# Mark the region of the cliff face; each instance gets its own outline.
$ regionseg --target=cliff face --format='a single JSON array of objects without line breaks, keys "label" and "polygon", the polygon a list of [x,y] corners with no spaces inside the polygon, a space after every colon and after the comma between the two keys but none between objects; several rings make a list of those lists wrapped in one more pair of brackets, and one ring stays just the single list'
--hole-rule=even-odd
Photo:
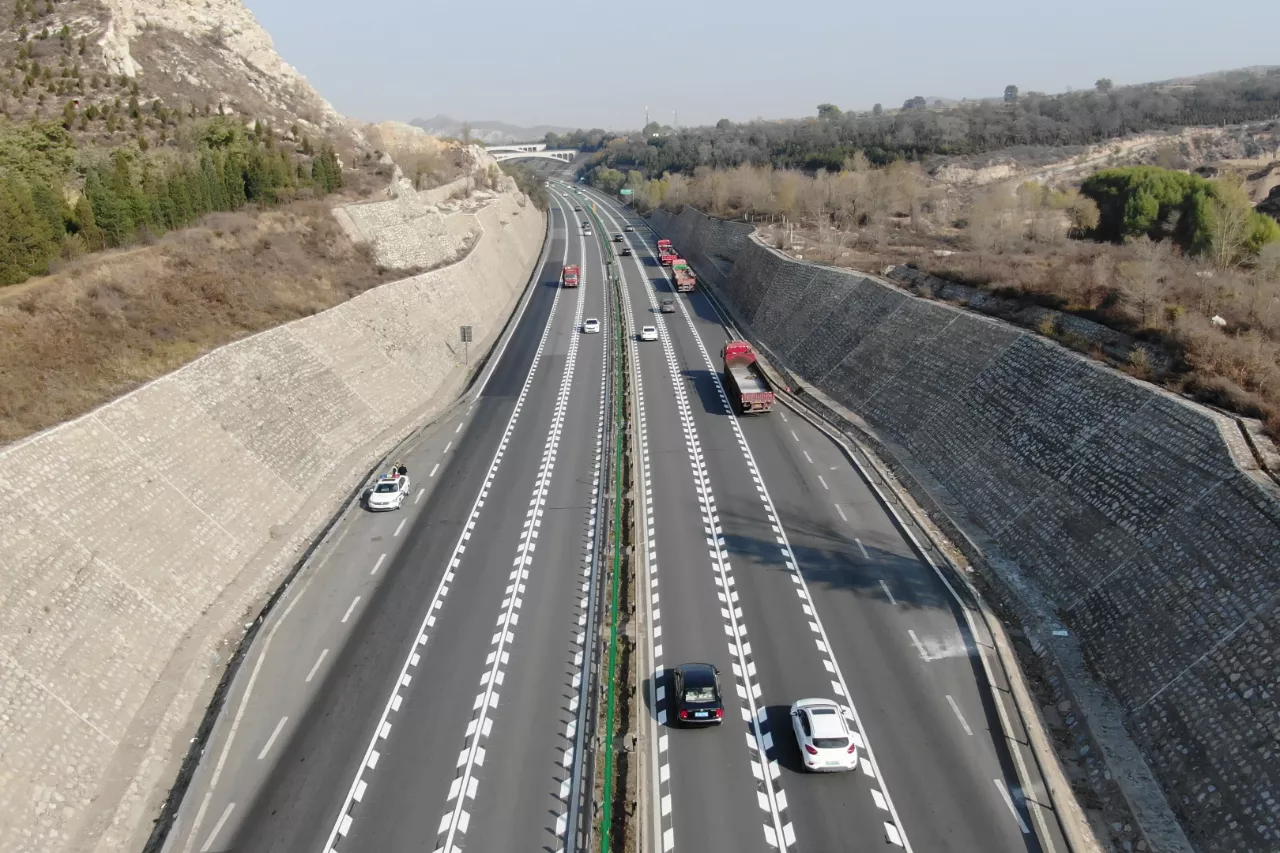
[{"label": "cliff face", "polygon": [[327,131],[348,131],[347,123],[295,68],[278,56],[272,38],[240,0],[95,0],[99,33],[96,39],[104,68],[112,74],[134,78],[149,92],[168,101],[222,104],[224,109],[255,118],[269,118],[285,126],[295,123]]}]

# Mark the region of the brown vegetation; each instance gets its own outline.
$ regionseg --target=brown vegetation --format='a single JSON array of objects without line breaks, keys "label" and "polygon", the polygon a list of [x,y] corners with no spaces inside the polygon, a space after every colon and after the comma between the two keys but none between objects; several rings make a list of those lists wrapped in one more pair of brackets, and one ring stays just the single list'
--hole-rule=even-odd
[{"label": "brown vegetation", "polygon": [[1081,316],[1159,346],[1169,354],[1169,369],[1155,374],[1143,355],[1137,355],[1126,368],[1202,401],[1266,421],[1272,434],[1280,437],[1280,244],[1270,244],[1246,266],[1230,259],[1229,253],[1211,251],[1199,259],[1179,252],[1167,241],[1136,240],[1120,245],[1072,238],[1097,224],[1097,207],[1073,190],[1052,190],[1036,184],[991,186],[960,202],[951,189],[938,183],[913,164],[899,163],[880,170],[852,158],[841,173],[805,173],[748,167],[636,182],[639,205],[680,209],[685,203],[719,216],[757,221],[767,242],[809,260],[877,272],[891,264],[910,263],[924,271],[1023,302]]},{"label": "brown vegetation", "polygon": [[407,274],[379,269],[365,247],[351,243],[322,202],[309,200],[260,214],[245,212],[212,214],[190,229],[172,232],[154,244],[82,258],[46,277],[0,291],[0,442],[12,441],[75,416],[177,368],[219,345],[332,307],[384,282]]}]

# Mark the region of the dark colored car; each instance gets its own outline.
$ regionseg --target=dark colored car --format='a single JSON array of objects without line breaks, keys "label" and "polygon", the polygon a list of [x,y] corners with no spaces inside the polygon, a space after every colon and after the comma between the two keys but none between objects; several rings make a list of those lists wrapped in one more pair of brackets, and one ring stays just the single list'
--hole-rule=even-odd
[{"label": "dark colored car", "polygon": [[673,720],[683,725],[717,725],[723,721],[724,709],[717,670],[713,665],[702,663],[685,663],[672,670]]},{"label": "dark colored car", "polygon": [[582,207],[579,205],[575,205],[574,208],[575,211],[581,211]]},{"label": "dark colored car", "polygon": [[624,245],[619,251],[619,256],[632,256],[632,251],[630,247]]},{"label": "dark colored car", "polygon": [[613,236],[613,242],[624,242],[624,237],[622,233],[618,233]]},{"label": "dark colored car", "polygon": [[660,304],[660,309],[661,313],[675,313],[676,309],[673,299],[663,299]]}]

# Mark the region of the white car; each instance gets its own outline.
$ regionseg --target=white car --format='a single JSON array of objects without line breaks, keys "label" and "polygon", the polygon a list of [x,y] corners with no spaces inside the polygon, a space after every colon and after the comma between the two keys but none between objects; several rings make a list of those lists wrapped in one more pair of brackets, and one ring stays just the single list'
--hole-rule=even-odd
[{"label": "white car", "polygon": [[379,478],[368,495],[366,503],[369,510],[376,511],[396,510],[401,507],[410,489],[410,481],[406,474],[388,474]]},{"label": "white car", "polygon": [[583,333],[600,333],[600,320],[593,318],[589,318],[584,321],[582,328]]},{"label": "white car", "polygon": [[791,707],[790,714],[799,749],[806,769],[812,771],[848,771],[858,767],[857,746],[842,708],[834,702],[826,699],[815,698],[798,700]]},{"label": "white car", "polygon": [[645,341],[658,341],[658,333],[656,327],[652,326],[645,326],[641,329],[640,336],[640,340]]}]

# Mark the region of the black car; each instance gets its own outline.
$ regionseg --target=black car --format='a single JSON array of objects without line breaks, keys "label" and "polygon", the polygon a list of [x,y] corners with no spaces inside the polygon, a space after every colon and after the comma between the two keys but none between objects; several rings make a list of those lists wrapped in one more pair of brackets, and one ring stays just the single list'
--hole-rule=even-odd
[{"label": "black car", "polygon": [[631,247],[625,246],[620,249],[619,254],[621,256],[631,256],[632,252]]},{"label": "black car", "polygon": [[672,670],[673,720],[683,725],[716,725],[722,723],[724,710],[717,669],[712,665],[704,663],[685,663]]},{"label": "black car", "polygon": [[575,211],[581,211],[582,207],[579,205],[575,205],[574,208]]},{"label": "black car", "polygon": [[619,242],[619,243],[624,241],[624,237],[622,233],[618,233],[613,236],[613,242]]}]

